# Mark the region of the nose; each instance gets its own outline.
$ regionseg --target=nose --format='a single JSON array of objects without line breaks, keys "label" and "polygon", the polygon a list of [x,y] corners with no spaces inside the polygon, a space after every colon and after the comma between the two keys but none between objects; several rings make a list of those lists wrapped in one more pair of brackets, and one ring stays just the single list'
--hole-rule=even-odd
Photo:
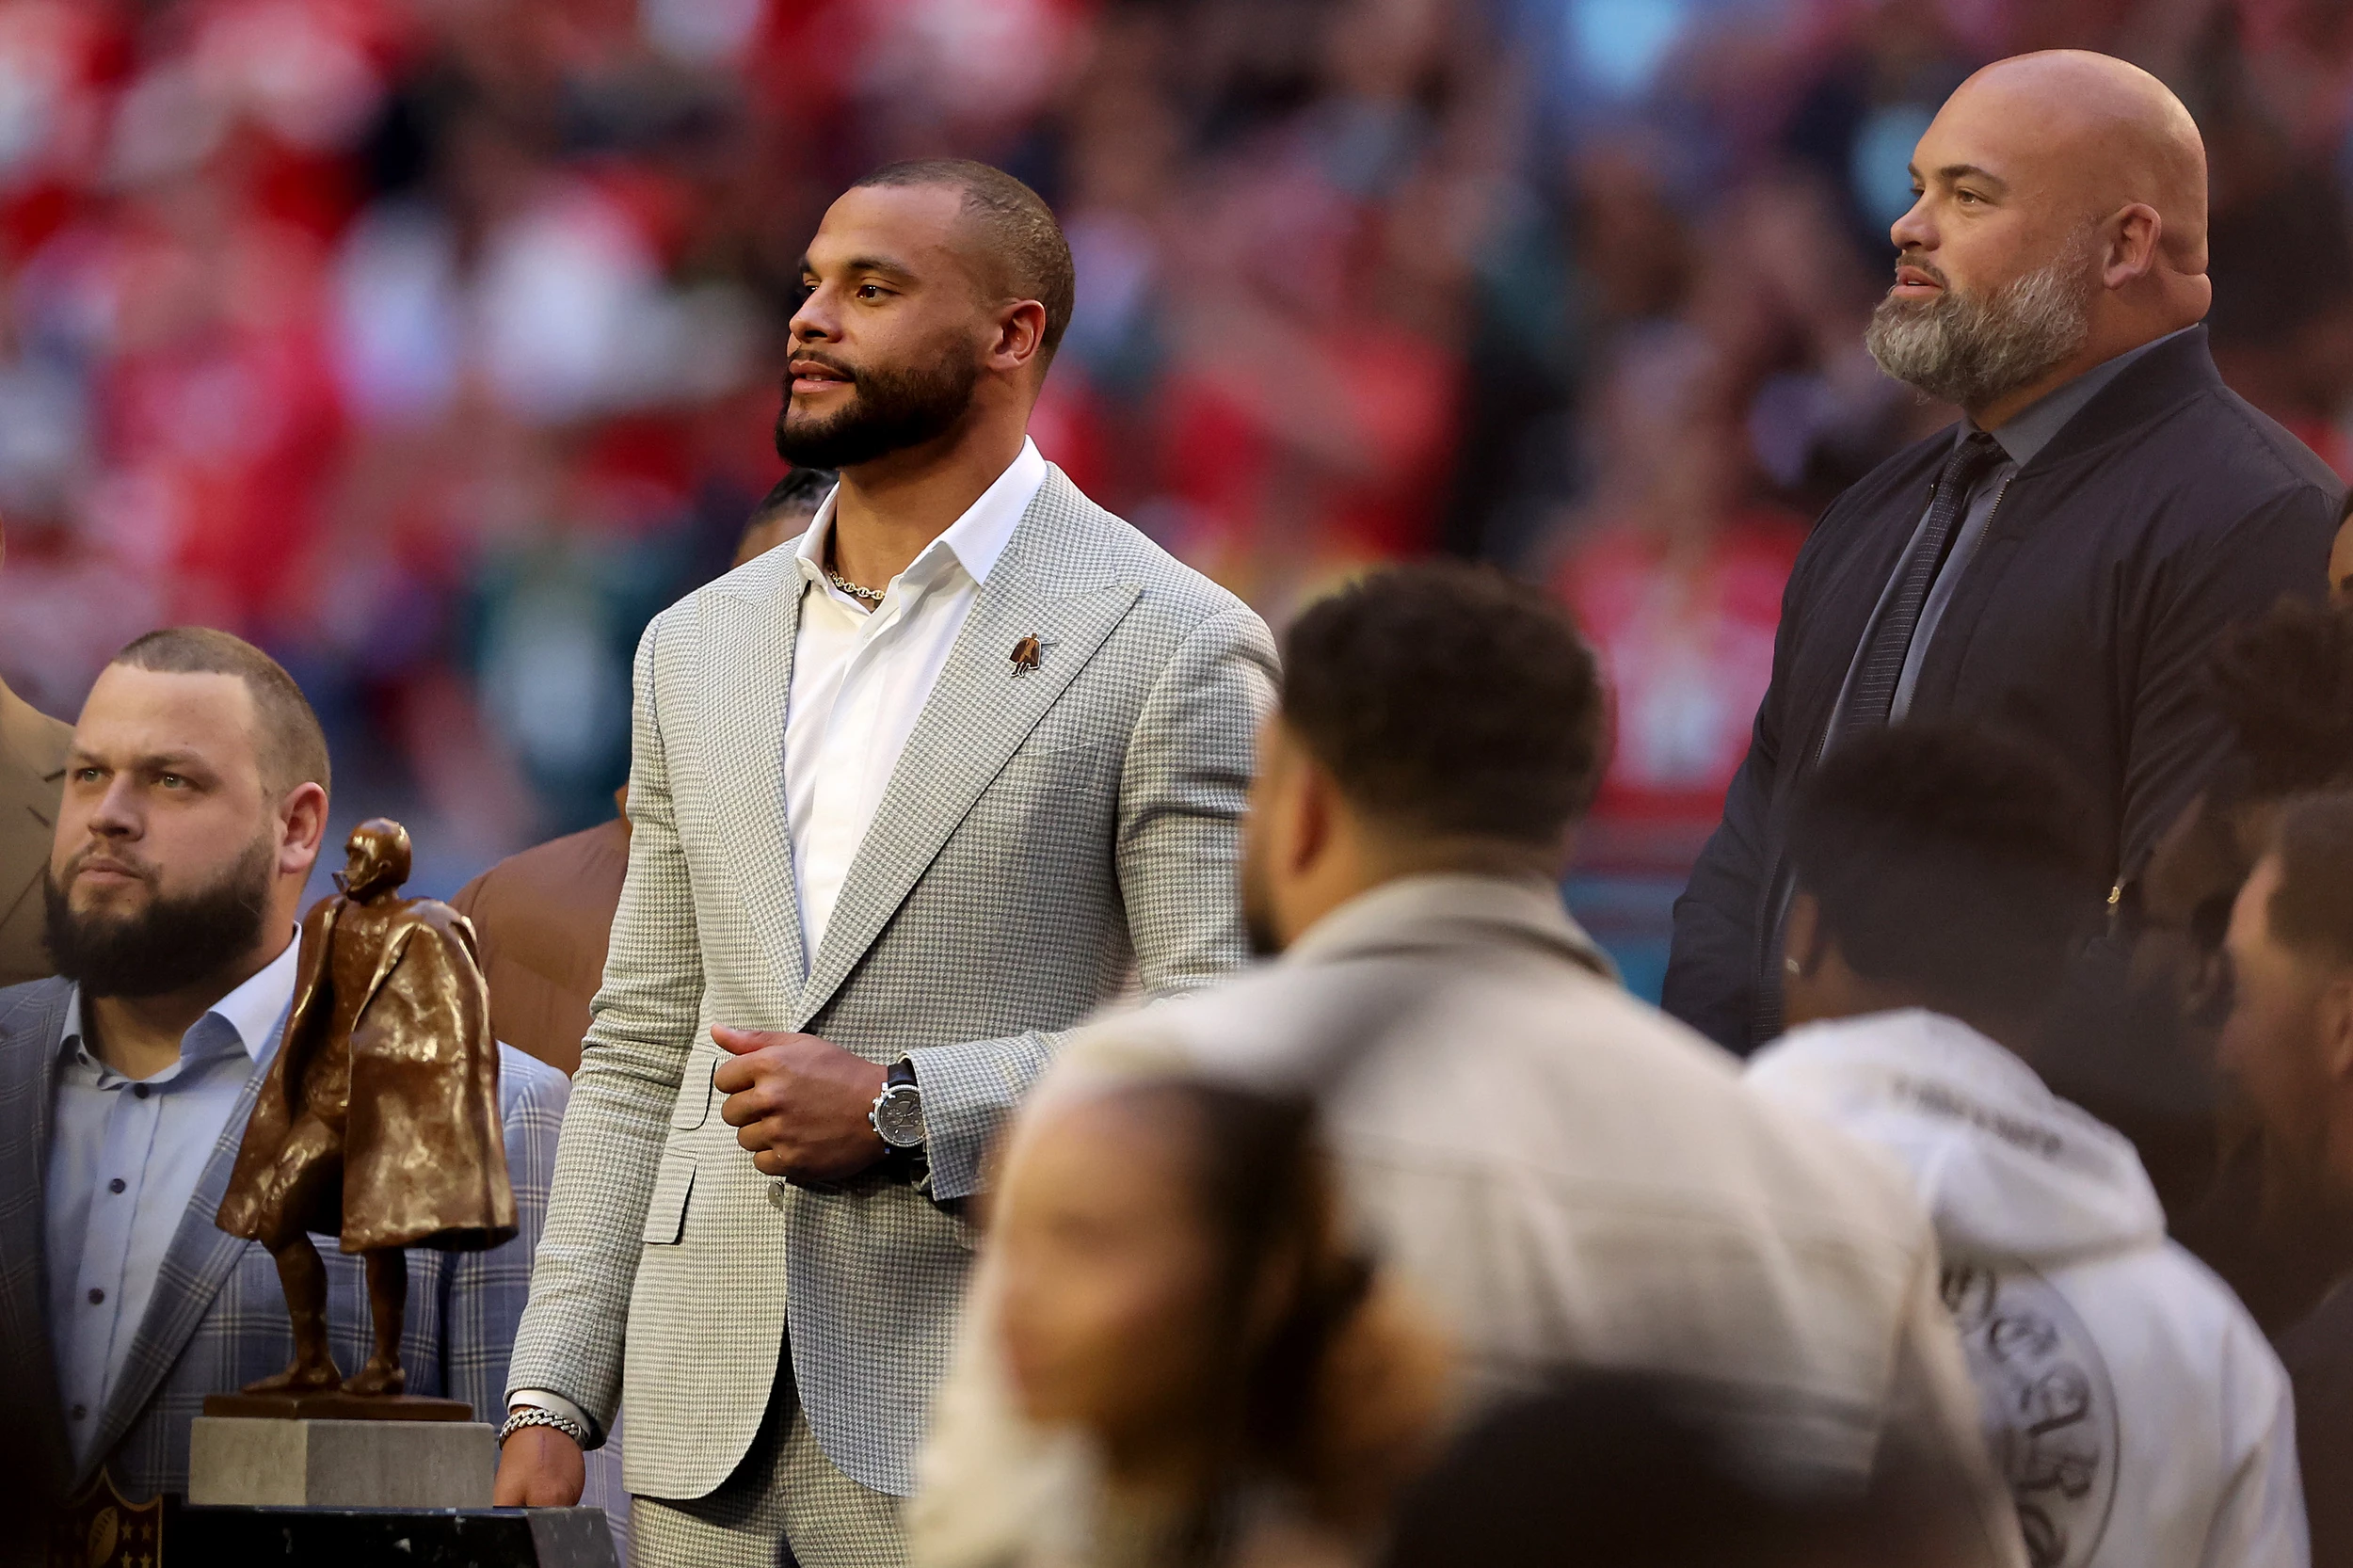
[{"label": "nose", "polygon": [[804,298],[788,324],[789,338],[795,344],[832,341],[837,335],[837,322],[832,301],[826,290],[821,286],[811,290]]},{"label": "nose", "polygon": [[98,800],[88,820],[88,828],[92,836],[112,840],[136,840],[143,835],[144,821],[137,780],[126,770],[116,775]]},{"label": "nose", "polygon": [[1924,192],[1903,215],[1891,225],[1890,233],[1893,242],[1899,253],[1914,250],[1933,250],[1938,236],[1927,210],[1927,199]]}]

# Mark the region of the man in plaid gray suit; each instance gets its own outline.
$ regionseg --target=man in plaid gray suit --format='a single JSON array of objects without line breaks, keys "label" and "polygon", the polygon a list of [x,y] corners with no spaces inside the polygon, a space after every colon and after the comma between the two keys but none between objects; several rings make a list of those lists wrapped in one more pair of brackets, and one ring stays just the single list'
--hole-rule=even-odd
[{"label": "man in plaid gray suit", "polygon": [[1272,698],[1273,644],[1257,616],[1087,499],[1026,440],[1027,419],[1072,303],[1070,253],[1049,211],[1027,186],[985,166],[942,161],[886,168],[837,200],[807,252],[777,448],[793,464],[840,468],[843,479],[807,531],[664,612],[646,632],[636,664],[630,867],[558,1161],[556,1192],[516,1354],[500,1501],[569,1502],[588,1444],[625,1403],[637,1562],[861,1568],[904,1560],[899,1515],[933,1390],[944,1372],[972,1240],[961,1208],[982,1188],[985,1142],[1071,1027],[1130,981],[1155,996],[1197,986],[1248,957],[1233,881],[1255,726]]},{"label": "man in plaid gray suit", "polygon": [[[219,632],[177,628],[138,638],[99,678],[76,729],[48,870],[46,924],[60,977],[0,989],[0,1486],[32,1491],[29,1511],[0,1500],[0,1517],[21,1524],[104,1468],[130,1499],[187,1490],[190,1424],[205,1398],[284,1369],[294,1354],[287,1307],[271,1254],[214,1223],[257,1089],[276,1050],[296,979],[295,918],[328,816],[328,753],[314,715],[287,674],[259,650]],[[482,1254],[412,1254],[404,1357],[410,1391],[465,1399],[486,1416],[499,1409],[568,1089],[562,1074],[503,1047],[499,1095],[521,1235]],[[355,1372],[368,1356],[372,1336],[360,1259],[328,1250],[330,1337],[340,1367]],[[40,1529],[0,1529],[38,1555]]]}]

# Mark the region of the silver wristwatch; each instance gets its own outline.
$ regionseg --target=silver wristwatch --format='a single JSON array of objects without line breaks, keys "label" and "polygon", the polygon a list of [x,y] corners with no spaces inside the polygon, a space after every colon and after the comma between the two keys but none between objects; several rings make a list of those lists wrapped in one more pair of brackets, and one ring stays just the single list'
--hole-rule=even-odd
[{"label": "silver wristwatch", "polygon": [[903,1059],[890,1068],[885,1086],[872,1102],[869,1117],[870,1125],[884,1144],[894,1151],[919,1150],[926,1143],[920,1088],[910,1061]]}]

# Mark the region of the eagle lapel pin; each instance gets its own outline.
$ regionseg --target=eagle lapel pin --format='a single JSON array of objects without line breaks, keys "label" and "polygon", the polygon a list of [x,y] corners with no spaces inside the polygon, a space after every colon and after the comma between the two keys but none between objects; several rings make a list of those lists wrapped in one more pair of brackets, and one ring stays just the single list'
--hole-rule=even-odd
[{"label": "eagle lapel pin", "polygon": [[1035,634],[1022,636],[1015,646],[1011,653],[1012,674],[1017,678],[1034,670],[1039,666],[1041,656],[1041,643]]}]

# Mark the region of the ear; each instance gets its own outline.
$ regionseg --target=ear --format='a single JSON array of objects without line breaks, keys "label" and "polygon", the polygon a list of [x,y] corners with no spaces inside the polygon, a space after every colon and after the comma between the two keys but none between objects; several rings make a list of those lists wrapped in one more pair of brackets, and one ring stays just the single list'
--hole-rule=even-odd
[{"label": "ear", "polygon": [[1831,942],[1821,923],[1819,903],[1812,893],[1799,890],[1792,899],[1785,927],[1785,978],[1801,979],[1817,975],[1828,956]]},{"label": "ear", "polygon": [[2121,288],[2148,275],[2154,267],[2163,236],[2163,218],[2153,206],[2137,202],[2123,207],[2109,222],[2101,281],[2109,289]]},{"label": "ear", "polygon": [[328,804],[326,791],[315,782],[304,782],[287,794],[280,808],[280,826],[277,867],[281,876],[306,877],[318,856],[327,825]]},{"label": "ear", "polygon": [[1285,870],[1297,873],[1305,872],[1327,855],[1337,832],[1341,803],[1337,788],[1328,772],[1311,757],[1303,755],[1294,759],[1290,833]]},{"label": "ear", "polygon": [[1793,897],[1785,927],[1783,971],[1780,976],[1783,1018],[1789,1029],[1840,1016],[1849,1010],[1841,1005],[1843,969],[1833,941],[1822,920],[1818,902],[1812,894],[1801,891]]},{"label": "ear", "polygon": [[2340,972],[2324,984],[2317,1000],[2316,1017],[2321,1064],[2329,1080],[2342,1083],[2353,1080],[2353,974]]},{"label": "ear", "polygon": [[1019,300],[1002,308],[999,312],[997,335],[988,357],[989,367],[1001,372],[1017,372],[1036,360],[1042,351],[1047,318],[1043,304],[1033,300]]}]

